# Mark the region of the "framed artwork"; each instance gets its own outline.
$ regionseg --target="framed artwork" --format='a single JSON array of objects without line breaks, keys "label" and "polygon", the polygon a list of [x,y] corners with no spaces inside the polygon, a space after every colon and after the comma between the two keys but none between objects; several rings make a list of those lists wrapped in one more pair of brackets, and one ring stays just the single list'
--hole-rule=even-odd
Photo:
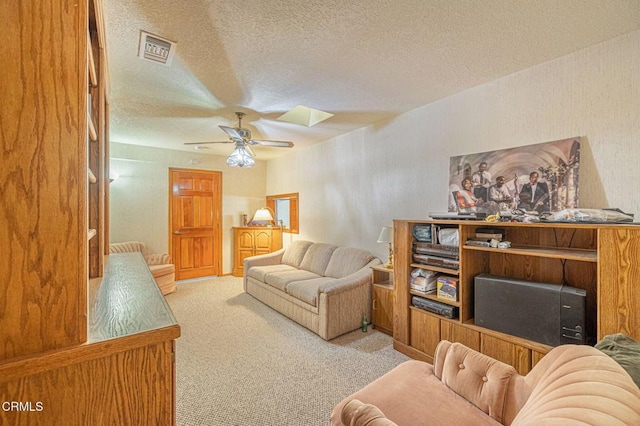
[{"label": "framed artwork", "polygon": [[454,212],[485,212],[490,214],[518,209],[529,212],[554,212],[571,208],[578,208],[580,154],[581,137],[567,139],[488,152],[450,157],[448,210]]}]

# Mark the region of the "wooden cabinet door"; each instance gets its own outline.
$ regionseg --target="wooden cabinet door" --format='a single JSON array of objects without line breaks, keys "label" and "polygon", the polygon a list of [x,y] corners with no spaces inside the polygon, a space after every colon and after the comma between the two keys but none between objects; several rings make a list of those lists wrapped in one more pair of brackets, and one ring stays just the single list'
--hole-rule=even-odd
[{"label": "wooden cabinet door", "polygon": [[375,285],[373,285],[373,295],[372,318],[372,322],[375,328],[388,334],[392,334],[393,326],[393,291],[390,289]]},{"label": "wooden cabinet door", "polygon": [[410,343],[412,347],[427,354],[431,357],[434,355],[436,346],[441,341],[440,326],[440,319],[432,315],[427,314],[415,309],[411,309],[410,315],[411,317],[411,326]]},{"label": "wooden cabinet door", "polygon": [[243,276],[243,262],[246,257],[254,256],[254,246],[255,234],[252,229],[238,228],[234,228],[234,261],[233,276]]},{"label": "wooden cabinet door", "polygon": [[480,333],[465,326],[448,321],[443,320],[441,326],[441,336],[443,340],[447,340],[451,342],[458,342],[463,344],[468,347],[477,351],[480,351]]},{"label": "wooden cabinet door", "polygon": [[258,255],[270,253],[272,250],[273,238],[273,234],[272,229],[259,229],[254,231],[254,255]]},{"label": "wooden cabinet door", "polygon": [[531,369],[532,362],[531,359],[531,351],[528,349],[510,342],[505,341],[483,333],[481,337],[481,348],[480,352],[493,358],[513,366],[519,374],[526,375]]}]

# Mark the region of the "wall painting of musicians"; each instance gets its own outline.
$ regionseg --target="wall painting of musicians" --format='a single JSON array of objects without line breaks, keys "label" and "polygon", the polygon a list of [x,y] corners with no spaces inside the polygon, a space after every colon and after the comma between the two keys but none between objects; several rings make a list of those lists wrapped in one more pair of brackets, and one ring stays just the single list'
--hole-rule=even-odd
[{"label": "wall painting of musicians", "polygon": [[510,212],[516,209],[532,213],[556,212],[565,209],[578,208],[580,151],[581,137],[573,138],[494,151],[451,157],[450,162],[448,211],[456,212],[484,212],[490,214],[501,212]]}]

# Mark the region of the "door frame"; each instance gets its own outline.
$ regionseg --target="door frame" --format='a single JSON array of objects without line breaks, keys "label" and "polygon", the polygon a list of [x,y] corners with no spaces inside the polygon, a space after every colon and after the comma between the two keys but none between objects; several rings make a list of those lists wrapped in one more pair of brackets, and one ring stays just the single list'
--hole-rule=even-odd
[{"label": "door frame", "polygon": [[220,201],[212,203],[212,212],[214,224],[213,228],[214,235],[213,239],[214,253],[213,266],[214,264],[214,275],[222,276],[222,218],[222,181],[223,175],[221,171],[172,167],[168,167],[168,174],[169,210],[168,223],[168,228],[169,252],[178,271],[178,259],[176,259],[173,244],[173,234],[174,232],[172,219],[173,217],[173,172],[203,173],[213,175],[217,183],[214,187],[214,199]]}]

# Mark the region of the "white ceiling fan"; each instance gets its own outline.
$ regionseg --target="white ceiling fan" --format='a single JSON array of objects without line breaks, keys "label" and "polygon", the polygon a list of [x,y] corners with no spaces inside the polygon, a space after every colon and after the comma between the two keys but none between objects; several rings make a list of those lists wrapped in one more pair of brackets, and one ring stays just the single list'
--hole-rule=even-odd
[{"label": "white ceiling fan", "polygon": [[293,142],[288,141],[266,140],[262,140],[252,139],[250,130],[243,128],[241,122],[246,113],[242,112],[234,112],[238,120],[238,126],[234,128],[221,125],[218,126],[227,133],[230,139],[226,141],[194,142],[185,143],[185,145],[201,145],[219,143],[235,143],[235,149],[227,159],[227,164],[232,167],[252,167],[255,163],[254,158],[255,154],[250,146],[259,145],[273,147],[283,147],[290,148],[294,146]]}]

